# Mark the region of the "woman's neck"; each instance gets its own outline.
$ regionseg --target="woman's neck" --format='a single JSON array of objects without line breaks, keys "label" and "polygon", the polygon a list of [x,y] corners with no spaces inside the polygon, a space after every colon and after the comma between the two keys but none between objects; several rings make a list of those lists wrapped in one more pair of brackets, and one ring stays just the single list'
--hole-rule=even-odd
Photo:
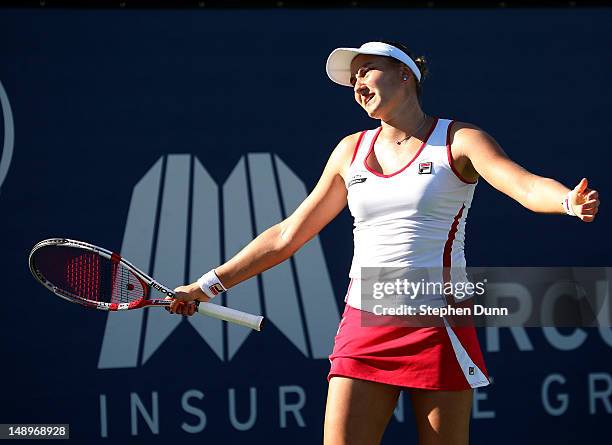
[{"label": "woman's neck", "polygon": [[387,119],[381,119],[382,130],[380,135],[384,140],[397,142],[423,133],[426,128],[427,115],[422,110],[418,102],[399,108],[394,114]]}]

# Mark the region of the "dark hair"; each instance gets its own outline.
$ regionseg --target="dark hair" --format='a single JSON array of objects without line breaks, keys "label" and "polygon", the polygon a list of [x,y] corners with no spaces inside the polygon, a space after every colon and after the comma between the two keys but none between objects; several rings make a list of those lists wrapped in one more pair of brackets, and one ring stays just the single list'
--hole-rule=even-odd
[{"label": "dark hair", "polygon": [[[388,44],[393,46],[399,49],[408,55],[415,63],[421,74],[421,80],[416,82],[416,87],[417,97],[421,102],[422,90],[422,84],[429,72],[428,67],[427,61],[424,56],[419,56],[415,57],[409,49],[403,44],[398,42],[385,40],[380,40],[380,42]],[[391,58],[392,61],[399,64],[403,64],[399,60]]]}]

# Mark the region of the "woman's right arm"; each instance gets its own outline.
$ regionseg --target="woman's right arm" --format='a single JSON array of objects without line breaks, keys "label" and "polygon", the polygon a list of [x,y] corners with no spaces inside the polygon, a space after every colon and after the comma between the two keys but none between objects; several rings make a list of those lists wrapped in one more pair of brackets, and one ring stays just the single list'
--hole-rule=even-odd
[{"label": "woman's right arm", "polygon": [[353,137],[349,136],[341,141],[331,154],[326,166],[317,184],[311,193],[289,217],[263,232],[232,258],[215,269],[220,281],[228,288],[248,279],[286,260],[312,238],[318,234],[347,205],[347,195],[343,177],[350,161],[355,143],[351,144]]},{"label": "woman's right arm", "polygon": [[[344,138],[333,151],[317,184],[311,193],[289,217],[264,231],[239,252],[225,263],[215,268],[215,272],[224,286],[228,289],[286,260],[308,241],[319,233],[347,205],[347,193],[343,179],[349,166],[359,133]],[[177,300],[209,300],[196,283],[176,288]]]}]

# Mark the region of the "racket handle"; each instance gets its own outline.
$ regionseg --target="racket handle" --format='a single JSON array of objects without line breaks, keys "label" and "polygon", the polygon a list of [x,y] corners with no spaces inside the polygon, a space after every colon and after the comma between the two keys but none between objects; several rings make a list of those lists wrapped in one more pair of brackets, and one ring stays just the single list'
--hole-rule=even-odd
[{"label": "racket handle", "polygon": [[244,326],[258,331],[262,331],[264,317],[260,316],[254,315],[216,304],[205,302],[197,302],[197,309],[200,314],[205,315]]}]

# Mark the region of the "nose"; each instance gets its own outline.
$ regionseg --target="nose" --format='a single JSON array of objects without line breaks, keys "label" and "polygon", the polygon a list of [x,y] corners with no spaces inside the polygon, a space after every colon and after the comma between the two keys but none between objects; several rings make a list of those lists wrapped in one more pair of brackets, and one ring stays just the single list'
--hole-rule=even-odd
[{"label": "nose", "polygon": [[359,104],[363,106],[364,105],[364,101],[368,94],[369,94],[369,90],[366,86],[362,84],[358,86],[358,84],[356,84],[355,89],[355,99]]},{"label": "nose", "polygon": [[358,77],[357,79],[354,86],[354,90],[355,94],[359,95],[363,95],[367,94],[368,88],[362,82]]}]

